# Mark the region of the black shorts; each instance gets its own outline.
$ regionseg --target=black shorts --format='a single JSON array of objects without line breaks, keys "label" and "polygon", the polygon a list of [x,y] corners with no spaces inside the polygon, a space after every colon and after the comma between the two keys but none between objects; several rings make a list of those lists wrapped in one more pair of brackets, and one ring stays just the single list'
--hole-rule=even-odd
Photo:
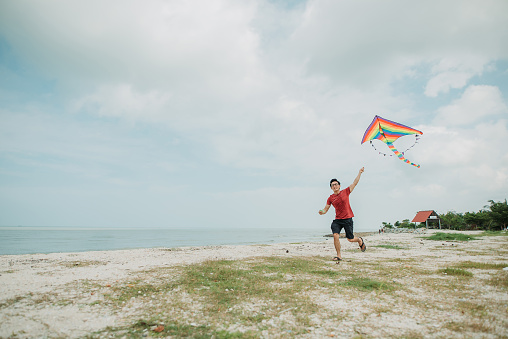
[{"label": "black shorts", "polygon": [[352,239],[354,238],[353,229],[353,221],[352,217],[347,219],[336,219],[332,222],[331,227],[332,233],[335,233],[340,234],[340,233],[343,227],[344,229],[346,234],[346,238],[348,239]]}]

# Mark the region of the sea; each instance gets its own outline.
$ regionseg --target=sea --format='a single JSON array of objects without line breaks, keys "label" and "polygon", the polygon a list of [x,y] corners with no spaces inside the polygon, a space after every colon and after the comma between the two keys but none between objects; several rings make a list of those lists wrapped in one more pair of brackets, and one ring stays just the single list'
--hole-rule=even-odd
[{"label": "sea", "polygon": [[205,228],[191,228],[187,229],[169,228],[87,228],[65,227],[21,227],[0,227],[0,255],[12,255],[27,254],[96,251],[143,248],[172,248],[194,246],[229,245],[267,244],[321,241],[325,239],[326,229],[253,228]]}]

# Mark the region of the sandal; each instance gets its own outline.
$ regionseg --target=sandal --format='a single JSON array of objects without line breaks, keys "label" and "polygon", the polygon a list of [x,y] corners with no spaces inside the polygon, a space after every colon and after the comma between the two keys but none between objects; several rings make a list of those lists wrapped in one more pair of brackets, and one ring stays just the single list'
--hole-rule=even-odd
[{"label": "sandal", "polygon": [[360,245],[359,245],[362,252],[365,252],[366,248],[365,242],[364,241],[362,237],[360,237],[358,238],[362,240],[362,244]]},{"label": "sandal", "polygon": [[341,261],[342,261],[342,259],[338,257],[334,257],[333,260],[338,262]]}]

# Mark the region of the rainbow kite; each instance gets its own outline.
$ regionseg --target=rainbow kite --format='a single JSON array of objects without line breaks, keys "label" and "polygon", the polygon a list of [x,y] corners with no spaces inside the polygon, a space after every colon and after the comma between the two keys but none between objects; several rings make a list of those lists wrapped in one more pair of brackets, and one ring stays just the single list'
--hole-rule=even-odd
[{"label": "rainbow kite", "polygon": [[420,169],[420,165],[415,164],[404,158],[404,152],[400,152],[394,147],[393,142],[402,136],[414,134],[417,138],[424,133],[422,132],[404,125],[382,118],[376,115],[364,134],[361,144],[365,143],[366,141],[370,141],[371,145],[375,148],[372,142],[373,139],[377,139],[387,144],[390,150],[401,160]]}]

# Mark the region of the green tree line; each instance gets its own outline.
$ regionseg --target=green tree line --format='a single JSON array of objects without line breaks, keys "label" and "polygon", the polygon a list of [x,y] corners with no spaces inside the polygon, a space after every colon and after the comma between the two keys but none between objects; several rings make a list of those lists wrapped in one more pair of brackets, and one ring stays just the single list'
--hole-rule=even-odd
[{"label": "green tree line", "polygon": [[[503,202],[496,202],[492,200],[488,201],[490,205],[487,205],[482,209],[477,212],[471,212],[459,213],[452,211],[447,212],[444,214],[439,214],[441,221],[441,228],[456,230],[488,230],[492,231],[499,230],[506,230],[508,223],[508,204],[506,198]],[[384,228],[391,228],[395,227],[400,228],[408,228],[416,226],[407,219],[406,219],[401,222],[397,221],[393,224],[382,222]],[[418,227],[425,227],[425,223],[421,223],[420,225],[415,225]],[[438,227],[434,221],[431,227]]]}]

